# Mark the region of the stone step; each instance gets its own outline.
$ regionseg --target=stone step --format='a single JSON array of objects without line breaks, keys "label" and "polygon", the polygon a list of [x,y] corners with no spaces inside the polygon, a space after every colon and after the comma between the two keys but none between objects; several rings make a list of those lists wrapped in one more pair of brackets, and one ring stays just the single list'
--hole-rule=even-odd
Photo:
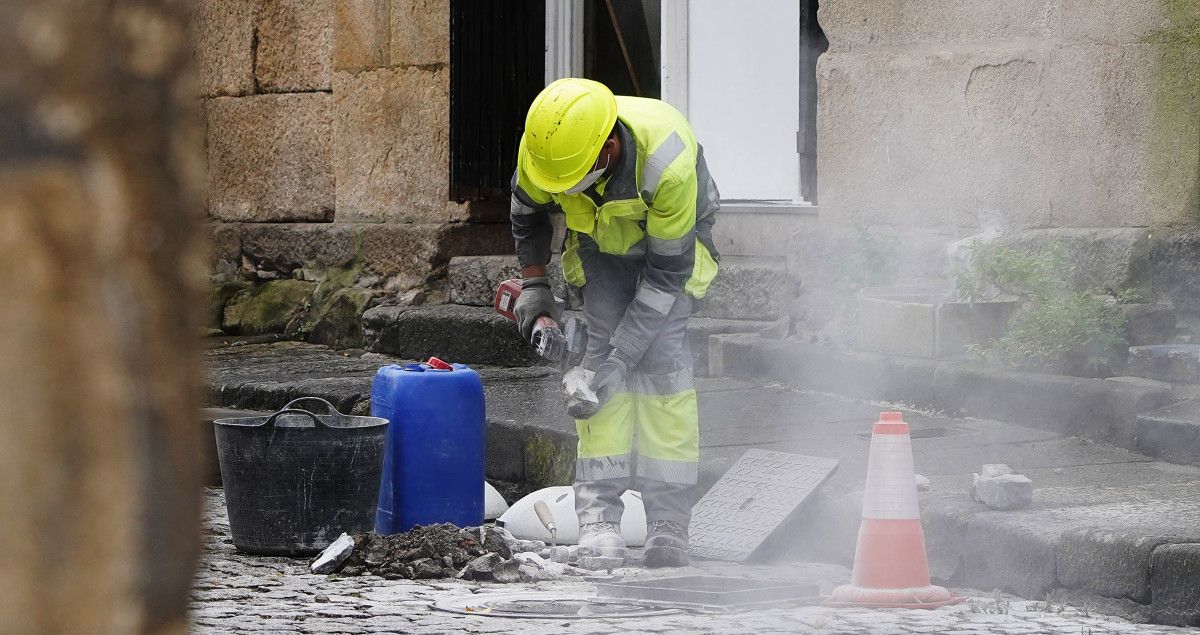
[{"label": "stone step", "polygon": [[1170,405],[1150,412],[1139,414],[1136,425],[1137,448],[1148,455],[1182,463],[1200,464],[1200,399],[1192,399]]},{"label": "stone step", "polygon": [[[797,285],[781,263],[732,258],[722,262],[720,272],[704,299],[696,303],[695,315],[699,317],[740,320],[771,321],[779,319],[786,314],[791,300],[797,295]],[[451,303],[470,306],[491,306],[498,284],[507,279],[519,277],[519,268],[513,256],[466,256],[452,258],[447,273]],[[552,285],[558,297],[568,299],[570,308],[579,308],[578,303],[570,295],[561,275],[561,267],[555,255],[549,268]]]},{"label": "stone step", "polygon": [[[408,359],[423,359],[434,356],[453,362],[511,367],[535,365],[541,363],[518,333],[514,323],[495,313],[490,306],[447,305],[410,307],[383,306],[370,309],[363,315],[364,337],[367,350]],[[708,375],[708,340],[712,335],[736,333],[757,333],[777,325],[763,322],[694,317],[689,321],[688,334],[697,376]]]}]

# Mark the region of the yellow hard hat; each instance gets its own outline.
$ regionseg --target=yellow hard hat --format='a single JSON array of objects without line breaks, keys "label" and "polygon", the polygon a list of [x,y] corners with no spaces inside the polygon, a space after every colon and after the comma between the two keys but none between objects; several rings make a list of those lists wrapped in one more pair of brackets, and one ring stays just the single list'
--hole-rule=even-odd
[{"label": "yellow hard hat", "polygon": [[527,115],[523,137],[525,151],[521,168],[534,185],[546,192],[557,193],[565,191],[576,185],[591,169],[617,119],[617,104],[612,92],[602,83],[580,78],[562,78],[548,85],[533,101]]}]

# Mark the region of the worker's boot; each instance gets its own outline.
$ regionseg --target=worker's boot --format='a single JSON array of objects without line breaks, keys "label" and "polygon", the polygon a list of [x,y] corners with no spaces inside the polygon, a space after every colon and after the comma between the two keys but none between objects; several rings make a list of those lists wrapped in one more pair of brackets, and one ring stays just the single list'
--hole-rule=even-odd
[{"label": "worker's boot", "polygon": [[578,544],[580,557],[598,557],[619,559],[623,561],[626,556],[626,547],[624,539],[620,533],[618,524],[611,522],[594,522],[581,525]]},{"label": "worker's boot", "polygon": [[647,567],[680,567],[690,565],[690,559],[687,529],[674,521],[662,520],[650,523],[647,539],[645,545],[645,562]]}]

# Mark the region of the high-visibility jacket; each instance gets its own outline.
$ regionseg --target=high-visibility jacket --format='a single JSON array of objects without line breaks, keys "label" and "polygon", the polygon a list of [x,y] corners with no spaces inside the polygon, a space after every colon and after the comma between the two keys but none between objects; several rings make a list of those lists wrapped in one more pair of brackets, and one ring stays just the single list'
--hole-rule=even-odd
[{"label": "high-visibility jacket", "polygon": [[[703,152],[686,118],[668,103],[652,99],[618,96],[617,132],[623,148],[620,162],[609,176],[580,194],[548,193],[537,188],[521,172],[525,150],[522,142],[512,185],[511,217],[518,258],[522,267],[549,263],[551,234],[548,211],[555,206],[563,210],[568,231],[561,256],[565,279],[574,286],[586,284],[586,275],[578,253],[580,233],[589,236],[603,253],[645,260],[636,297],[626,316],[631,325],[649,326],[658,316],[668,314],[675,297],[685,293],[701,299],[718,272],[718,255],[711,241],[711,229],[720,196],[703,160]],[[641,351],[625,349],[624,353],[639,357]]]}]

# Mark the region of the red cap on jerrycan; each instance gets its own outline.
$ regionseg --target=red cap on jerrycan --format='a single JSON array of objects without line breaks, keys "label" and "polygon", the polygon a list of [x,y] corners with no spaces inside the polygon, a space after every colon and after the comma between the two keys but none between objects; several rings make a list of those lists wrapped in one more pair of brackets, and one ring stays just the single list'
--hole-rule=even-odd
[{"label": "red cap on jerrycan", "polygon": [[450,364],[436,357],[430,357],[426,363],[430,368],[437,370],[453,370],[453,366]]}]

